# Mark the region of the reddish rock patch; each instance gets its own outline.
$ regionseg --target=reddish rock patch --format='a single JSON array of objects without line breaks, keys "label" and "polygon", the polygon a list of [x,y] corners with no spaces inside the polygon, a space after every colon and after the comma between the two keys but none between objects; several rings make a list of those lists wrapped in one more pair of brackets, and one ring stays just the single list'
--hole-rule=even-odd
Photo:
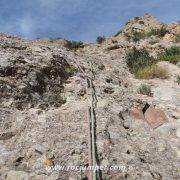
[{"label": "reddish rock patch", "polygon": [[145,113],[145,118],[148,123],[149,123],[152,128],[156,128],[165,123],[166,121],[167,123],[167,117],[163,111],[159,109],[155,109],[154,107],[149,107]]},{"label": "reddish rock patch", "polygon": [[132,108],[130,111],[130,116],[136,119],[142,120],[146,120],[145,119],[143,112],[141,108]]}]

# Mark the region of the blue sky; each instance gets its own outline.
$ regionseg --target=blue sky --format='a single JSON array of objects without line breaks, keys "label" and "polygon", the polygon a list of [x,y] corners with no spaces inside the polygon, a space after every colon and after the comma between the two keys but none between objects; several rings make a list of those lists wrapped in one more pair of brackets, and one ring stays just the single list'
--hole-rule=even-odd
[{"label": "blue sky", "polygon": [[119,31],[126,22],[131,18],[135,16],[141,16],[147,13],[149,13],[155,16],[160,20],[167,23],[180,20],[180,0],[0,0],[0,32],[5,32],[29,38],[58,37],[74,40],[89,41],[94,41],[98,35],[106,35],[104,36],[112,35]]}]

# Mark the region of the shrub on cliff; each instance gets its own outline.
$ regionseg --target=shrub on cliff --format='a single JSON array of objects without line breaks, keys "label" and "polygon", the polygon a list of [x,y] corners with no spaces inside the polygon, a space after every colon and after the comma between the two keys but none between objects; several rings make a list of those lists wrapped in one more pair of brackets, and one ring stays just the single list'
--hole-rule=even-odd
[{"label": "shrub on cliff", "polygon": [[150,86],[145,84],[141,84],[137,91],[139,94],[147,95],[148,96],[152,96],[151,87]]},{"label": "shrub on cliff", "polygon": [[177,64],[180,60],[180,46],[173,46],[164,50],[166,51],[158,56],[158,61],[169,61],[170,63]]},{"label": "shrub on cliff", "polygon": [[77,50],[79,48],[83,48],[84,46],[83,42],[79,41],[67,41],[65,46],[69,49],[72,50]]},{"label": "shrub on cliff", "polygon": [[169,30],[166,30],[168,29],[164,26],[160,27],[162,28],[156,29],[150,29],[152,30],[148,33],[147,34],[148,37],[154,35],[152,36],[164,37],[168,32],[169,34]]},{"label": "shrub on cliff", "polygon": [[98,36],[96,40],[96,41],[98,44],[102,44],[106,39],[105,36]]},{"label": "shrub on cliff", "polygon": [[134,47],[131,51],[128,52],[126,58],[126,62],[129,68],[132,73],[137,73],[139,69],[146,68],[144,67],[151,66],[154,62],[155,61],[153,57],[151,57],[147,51],[148,50],[143,49],[139,49],[139,50]]}]

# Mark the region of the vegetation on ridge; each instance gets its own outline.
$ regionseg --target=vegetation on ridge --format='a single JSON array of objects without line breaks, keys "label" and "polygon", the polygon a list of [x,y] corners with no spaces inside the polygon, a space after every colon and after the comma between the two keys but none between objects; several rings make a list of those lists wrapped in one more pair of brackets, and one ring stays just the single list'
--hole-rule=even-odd
[{"label": "vegetation on ridge", "polygon": [[71,50],[77,50],[79,48],[83,48],[84,46],[83,42],[79,41],[67,41],[66,46],[65,44],[66,48],[67,48]]},{"label": "vegetation on ridge", "polygon": [[126,58],[126,62],[130,70],[130,72],[136,74],[139,70],[148,66],[150,66],[154,63],[155,59],[149,55],[148,51],[144,49],[139,49],[139,50],[134,47],[133,49],[128,52]]},{"label": "vegetation on ridge", "polygon": [[165,52],[158,55],[158,61],[167,61],[171,63],[176,64],[180,61],[180,46],[173,46],[169,48],[167,48],[166,47]]},{"label": "vegetation on ridge", "polygon": [[[131,33],[124,33],[124,35],[127,39],[129,41],[137,42],[141,40],[141,39],[145,39],[147,37],[156,36],[160,38],[164,37],[167,33],[170,33],[169,30],[167,30],[166,26],[162,26],[162,27],[158,29],[156,27],[156,29],[154,28],[149,31],[150,32],[144,33],[146,32],[141,32],[134,30],[133,29]],[[178,41],[178,37],[177,36],[176,41]]]},{"label": "vegetation on ridge", "polygon": [[167,30],[166,26],[163,25],[161,28],[157,29],[151,29],[151,31],[147,33],[147,37],[154,36],[158,36],[160,38],[164,37],[167,33],[170,33],[169,30]]},{"label": "vegetation on ridge", "polygon": [[98,36],[96,40],[96,42],[99,44],[103,44],[101,43],[105,42],[106,39],[105,36]]},{"label": "vegetation on ridge", "polygon": [[148,51],[144,49],[136,49],[135,47],[127,53],[126,58],[126,62],[129,68],[130,72],[134,74],[136,78],[143,79],[147,79],[158,78],[165,79],[169,77],[169,75],[166,69],[162,67],[158,67],[156,64],[157,62],[162,61],[168,61],[171,63],[175,64],[180,61],[180,47],[176,46],[172,46],[172,47],[165,49],[164,53],[159,54],[157,58],[155,58],[149,55]]}]

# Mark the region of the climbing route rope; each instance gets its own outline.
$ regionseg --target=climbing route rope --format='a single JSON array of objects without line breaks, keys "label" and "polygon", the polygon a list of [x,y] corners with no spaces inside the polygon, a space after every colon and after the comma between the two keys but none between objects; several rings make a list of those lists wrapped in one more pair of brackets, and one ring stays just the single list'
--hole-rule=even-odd
[{"label": "climbing route rope", "polygon": [[90,72],[91,74],[89,78],[87,78],[87,94],[89,88],[91,102],[90,103],[90,108],[89,115],[90,119],[91,141],[91,150],[92,164],[93,170],[92,174],[92,178],[93,180],[97,180],[97,160],[96,143],[96,117],[95,112],[97,101],[96,94],[93,82],[94,78],[94,74],[93,69],[92,62],[90,62]]},{"label": "climbing route rope", "polygon": [[88,177],[89,180],[97,180],[98,178],[97,161],[97,157],[96,138],[96,113],[95,113],[97,101],[96,93],[95,88],[93,82],[95,77],[93,68],[93,64],[92,61],[89,61],[90,69],[89,68],[90,74],[90,76],[88,76],[79,64],[79,63],[74,61],[74,62],[78,68],[82,73],[83,74],[87,84],[86,85],[86,90],[87,98],[90,99],[87,111],[88,127],[88,162],[89,166],[93,169],[89,170]]}]

